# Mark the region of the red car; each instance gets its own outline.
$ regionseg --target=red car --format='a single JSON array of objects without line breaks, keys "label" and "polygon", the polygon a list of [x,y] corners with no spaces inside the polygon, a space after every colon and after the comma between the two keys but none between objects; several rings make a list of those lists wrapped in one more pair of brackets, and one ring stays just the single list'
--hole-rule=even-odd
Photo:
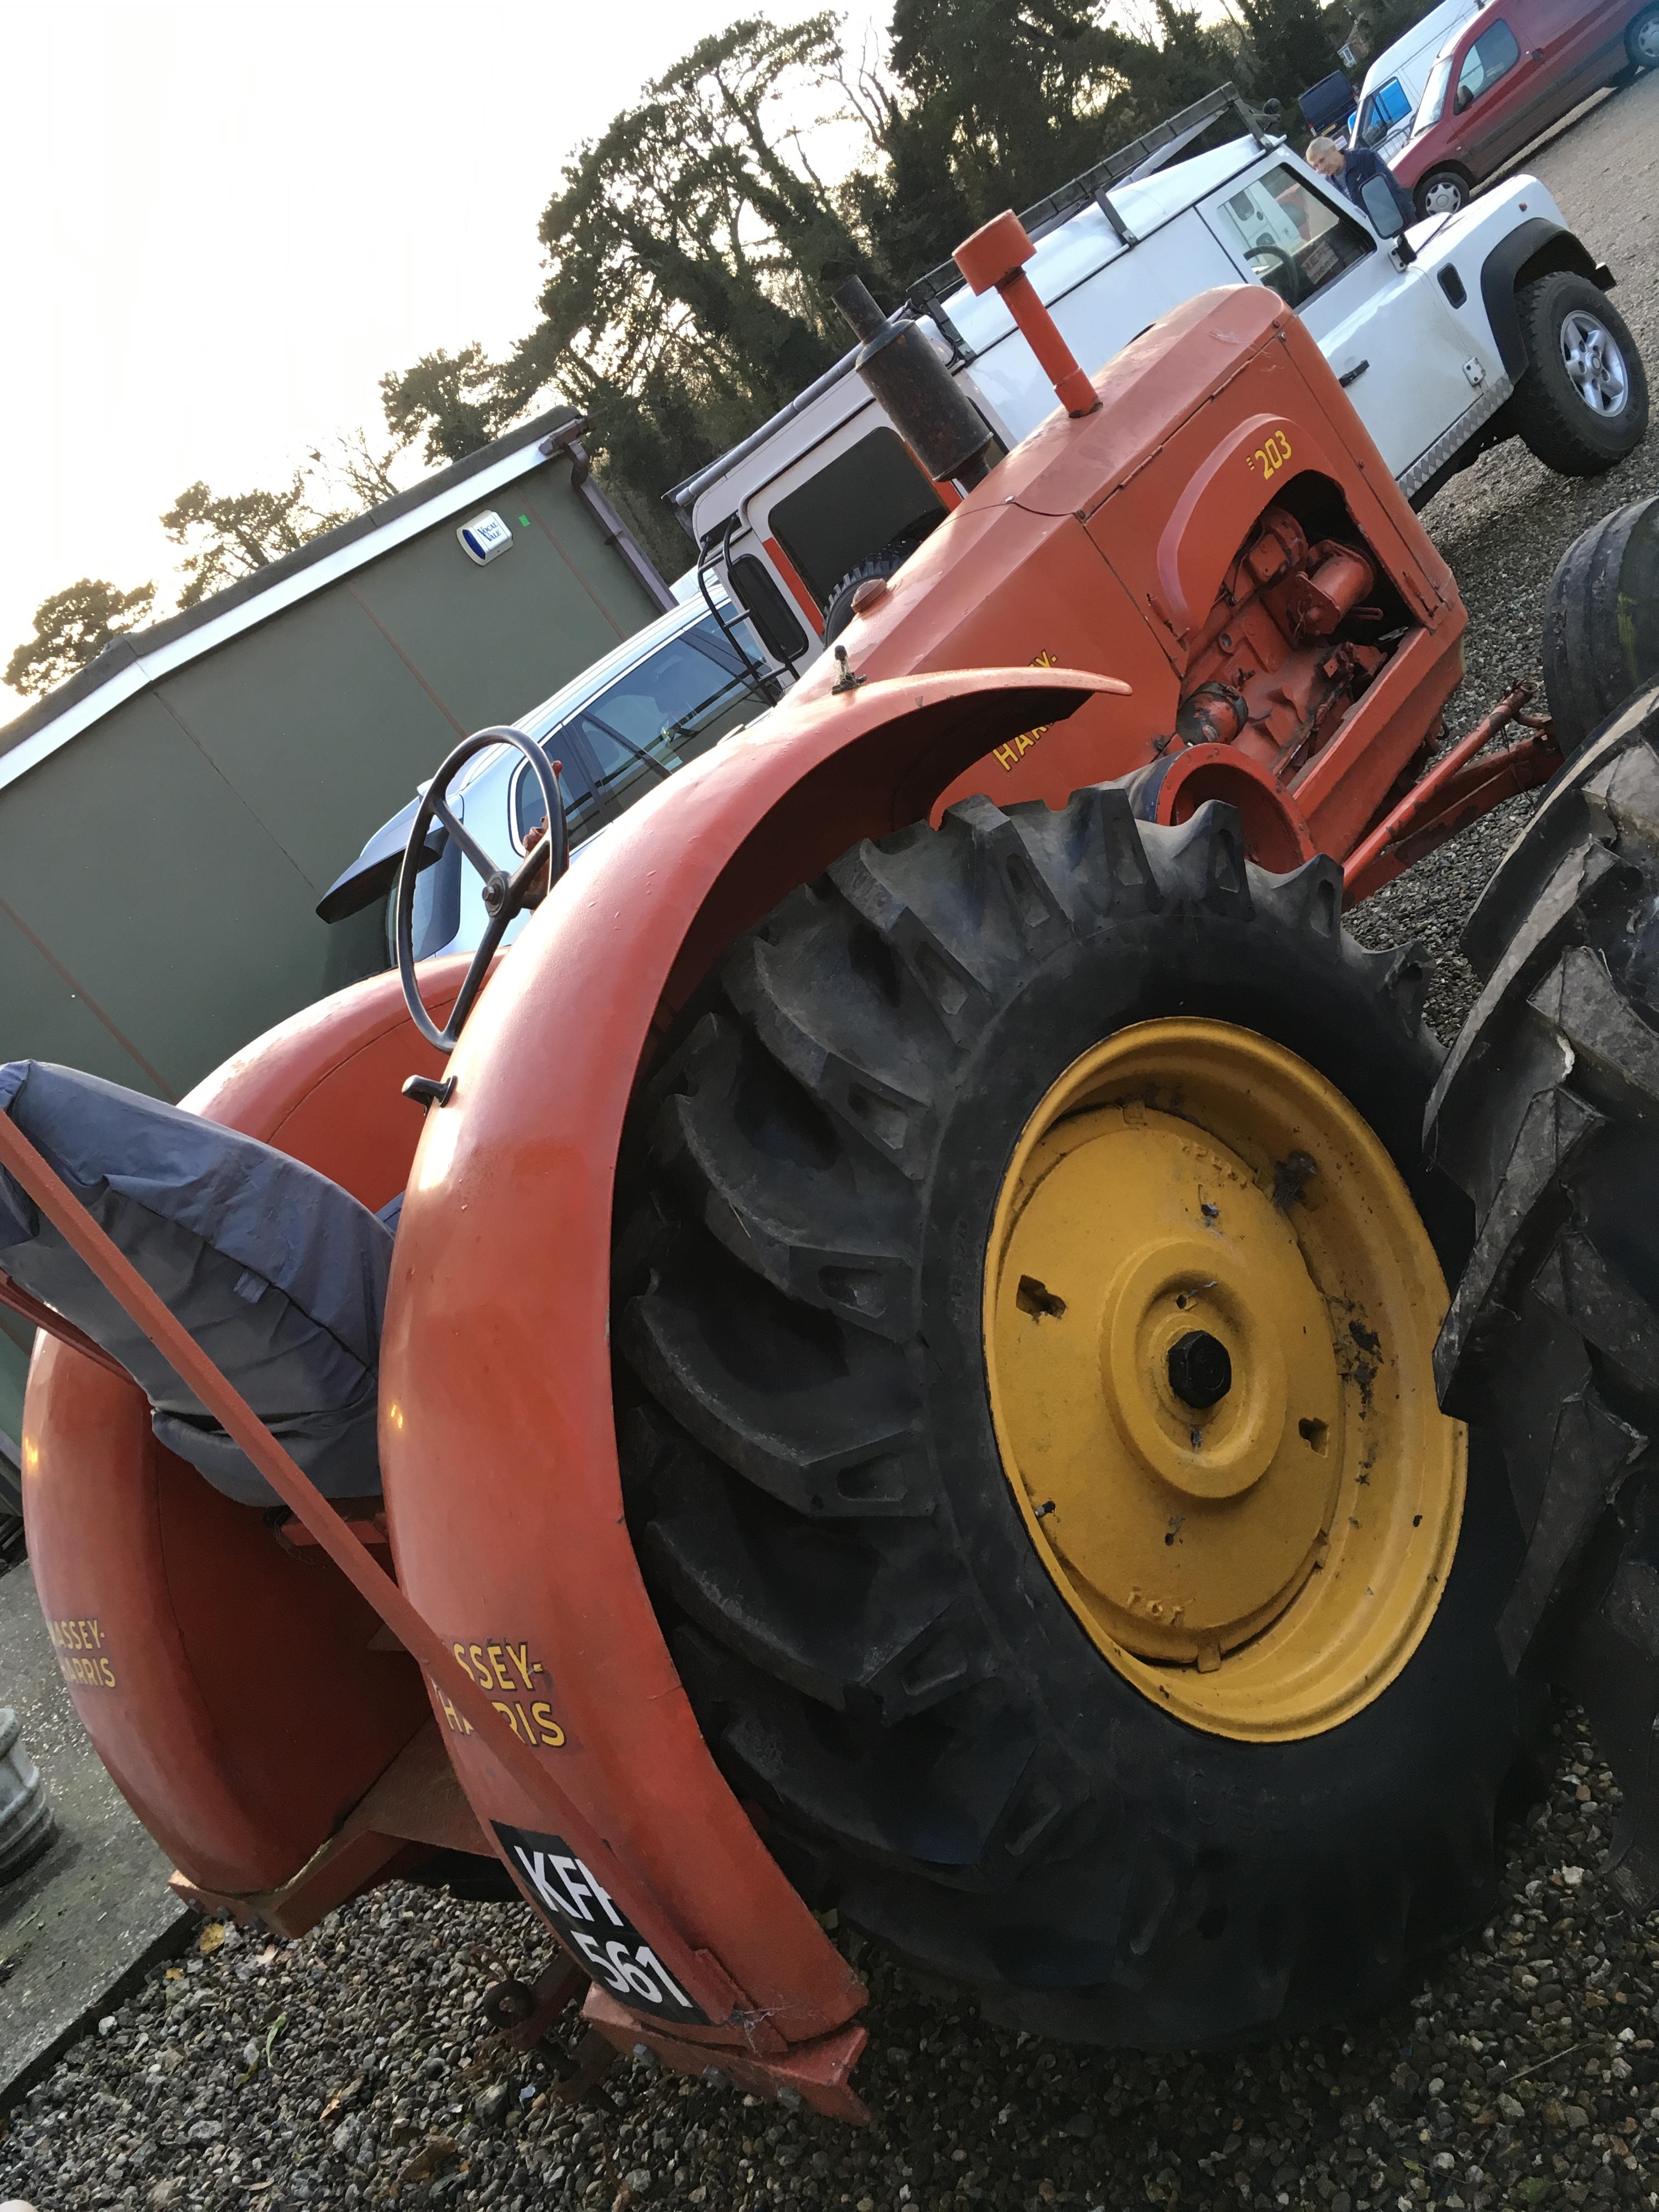
[{"label": "red car", "polygon": [[1396,179],[1413,191],[1420,214],[1449,213],[1463,207],[1475,186],[1584,99],[1630,69],[1659,68],[1659,0],[1635,8],[1632,0],[1491,0],[1442,46],[1419,103],[1411,138],[1391,166]]}]

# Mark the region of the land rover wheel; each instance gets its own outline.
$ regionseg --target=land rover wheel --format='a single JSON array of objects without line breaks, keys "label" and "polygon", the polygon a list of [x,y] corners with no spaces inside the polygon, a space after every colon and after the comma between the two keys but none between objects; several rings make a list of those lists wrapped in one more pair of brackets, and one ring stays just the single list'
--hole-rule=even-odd
[{"label": "land rover wheel", "polygon": [[897,572],[915,549],[915,542],[904,539],[884,549],[881,552],[854,566],[834,587],[826,604],[823,636],[825,646],[832,646],[855,614],[860,592],[867,586],[884,583]]},{"label": "land rover wheel", "polygon": [[1533,281],[1516,295],[1526,362],[1511,402],[1516,430],[1533,453],[1547,466],[1565,475],[1592,476],[1605,472],[1634,449],[1646,432],[1649,389],[1634,337],[1604,293],[1589,279],[1573,271],[1555,271]]},{"label": "land rover wheel", "polygon": [[1434,1402],[1431,1353],[1465,1217],[1420,1159],[1420,1115],[1440,1055],[1421,1025],[1419,957],[1360,950],[1340,929],[1341,873],[1324,859],[1278,878],[1248,866],[1232,810],[1211,802],[1178,830],[1139,824],[1120,793],[1091,789],[1060,811],[967,800],[944,818],[855,848],[736,944],[707,1003],[644,1089],[623,1151],[615,1282],[624,1500],[647,1579],[709,1745],[804,1893],[1023,2027],[1095,2041],[1175,2048],[1301,2032],[1381,2001],[1492,1907],[1495,1820],[1521,1739],[1516,1698],[1494,1641],[1521,1548],[1502,1467]]}]

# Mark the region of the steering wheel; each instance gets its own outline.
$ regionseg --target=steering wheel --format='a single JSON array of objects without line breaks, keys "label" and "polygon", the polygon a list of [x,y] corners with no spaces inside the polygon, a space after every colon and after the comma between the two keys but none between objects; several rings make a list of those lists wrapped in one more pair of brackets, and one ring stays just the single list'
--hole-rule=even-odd
[{"label": "steering wheel", "polygon": [[1288,306],[1295,307],[1303,291],[1299,271],[1292,258],[1281,249],[1264,241],[1248,249],[1245,258],[1257,281],[1275,291]]},{"label": "steering wheel", "polygon": [[[515,728],[502,726],[489,727],[465,739],[444,760],[424,794],[412,822],[398,879],[395,918],[397,964],[408,1013],[421,1035],[445,1054],[453,1049],[506,930],[520,912],[538,904],[568,866],[568,838],[557,772],[537,743]],[[413,922],[415,891],[428,830],[439,822],[483,881],[483,898],[488,921],[445,1028],[437,1028],[422,998],[416,974]],[[500,744],[518,750],[531,765],[544,804],[546,832],[510,875],[503,872],[469,834],[448,803],[449,789],[460,769],[481,752]]]}]

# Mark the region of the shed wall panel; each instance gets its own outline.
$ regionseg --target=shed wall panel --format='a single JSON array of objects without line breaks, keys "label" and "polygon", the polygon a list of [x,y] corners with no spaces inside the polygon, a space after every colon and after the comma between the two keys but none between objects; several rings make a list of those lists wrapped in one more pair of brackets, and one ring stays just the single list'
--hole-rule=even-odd
[{"label": "shed wall panel", "polygon": [[[125,1041],[117,1036],[88,996],[85,980],[55,965],[19,920],[15,910],[0,912],[0,1060],[44,1059],[70,1066],[128,1087],[160,1095],[161,1088]],[[16,890],[7,867],[8,839],[3,817],[0,815],[0,866],[9,889]]]},{"label": "shed wall panel", "polygon": [[573,489],[569,468],[550,465],[525,479],[523,500],[513,513],[515,527],[520,514],[528,513],[535,526],[580,579],[612,623],[626,637],[662,611],[603,536],[598,524]]},{"label": "shed wall panel", "polygon": [[318,969],[312,887],[217,769],[155,696],[145,693],[126,703],[9,789],[0,810],[0,878],[11,905],[177,1096],[240,1045],[306,1002]]},{"label": "shed wall panel", "polygon": [[347,587],[352,578],[304,600],[228,646],[168,675],[157,688],[161,697],[306,880],[312,904],[360,850],[372,831],[408,799],[456,738],[459,726],[444,714]]},{"label": "shed wall panel", "polygon": [[331,934],[313,911],[319,895],[465,732],[524,714],[652,618],[658,610],[571,489],[569,459],[562,453],[477,501],[500,513],[514,532],[512,550],[482,569],[466,559],[447,517],[155,680],[151,688],[106,713],[0,793],[0,897],[15,909],[16,926],[0,910],[0,1056],[56,1059],[138,1087],[179,1096],[250,1038],[325,992]]},{"label": "shed wall panel", "polygon": [[[494,507],[514,534],[511,546],[483,568],[467,559],[452,530],[434,530],[361,571],[352,580],[362,604],[468,732],[521,715],[652,618],[657,611],[640,590],[629,604],[615,590],[601,596],[593,576],[600,558],[620,571],[592,518],[568,491],[568,465],[562,461],[499,495]],[[542,524],[542,508],[550,506],[556,517],[556,536]],[[364,836],[392,809],[389,805],[364,830]],[[557,472],[566,489],[548,481]],[[436,755],[419,772],[430,774]]]}]

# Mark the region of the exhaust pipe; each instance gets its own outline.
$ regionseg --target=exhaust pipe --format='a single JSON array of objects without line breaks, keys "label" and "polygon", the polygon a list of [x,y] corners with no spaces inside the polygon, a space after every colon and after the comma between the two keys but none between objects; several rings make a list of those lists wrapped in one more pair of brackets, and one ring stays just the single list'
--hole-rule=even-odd
[{"label": "exhaust pipe", "polygon": [[1082,369],[1023,269],[1036,248],[1017,215],[1007,210],[984,225],[956,250],[953,258],[971,290],[978,296],[993,289],[998,290],[1069,415],[1074,418],[1091,415],[1102,404],[1088,374]]},{"label": "exhaust pipe", "polygon": [[861,280],[852,276],[836,289],[834,301],[862,343],[855,362],[857,372],[932,479],[938,483],[957,482],[968,489],[982,480],[1000,453],[993,431],[940,360],[919,322],[887,318]]}]

